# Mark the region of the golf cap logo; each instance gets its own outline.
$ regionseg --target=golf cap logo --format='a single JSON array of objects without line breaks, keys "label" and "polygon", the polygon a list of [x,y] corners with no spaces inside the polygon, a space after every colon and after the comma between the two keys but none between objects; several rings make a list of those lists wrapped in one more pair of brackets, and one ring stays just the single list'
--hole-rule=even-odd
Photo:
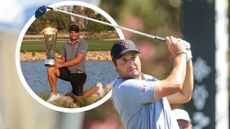
[{"label": "golf cap logo", "polygon": [[128,44],[124,41],[121,41],[120,43],[122,47],[126,48],[127,49],[128,48]]}]

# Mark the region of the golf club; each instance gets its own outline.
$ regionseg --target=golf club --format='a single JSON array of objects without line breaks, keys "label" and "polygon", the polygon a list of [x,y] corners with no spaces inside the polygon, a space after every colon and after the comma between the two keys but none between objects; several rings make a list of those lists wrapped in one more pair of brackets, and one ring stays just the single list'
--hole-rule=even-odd
[{"label": "golf club", "polygon": [[35,17],[38,18],[45,14],[47,10],[47,9],[51,9],[51,10],[59,12],[73,16],[79,17],[87,20],[99,23],[105,25],[112,27],[118,28],[123,30],[137,34],[148,38],[158,40],[164,42],[165,42],[165,38],[163,38],[161,37],[148,34],[138,31],[125,27],[124,27],[117,25],[113,25],[109,23],[95,19],[85,16],[77,14],[76,14],[62,10],[55,8],[49,7],[44,5],[40,7],[36,10],[35,15]]}]

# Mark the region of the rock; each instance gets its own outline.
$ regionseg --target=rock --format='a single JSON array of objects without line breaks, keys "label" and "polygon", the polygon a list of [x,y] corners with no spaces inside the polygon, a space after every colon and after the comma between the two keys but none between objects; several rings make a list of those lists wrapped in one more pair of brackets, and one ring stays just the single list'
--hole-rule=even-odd
[{"label": "rock", "polygon": [[73,98],[72,98],[69,96],[62,96],[56,100],[50,103],[55,105],[58,106],[68,108],[75,108],[80,107],[74,102]]},{"label": "rock", "polygon": [[86,98],[83,98],[77,101],[77,102],[70,96],[72,96],[72,92],[67,92],[65,96],[62,96],[56,100],[52,102],[51,103],[51,104],[62,107],[67,108],[74,108],[83,107],[94,103],[101,99],[105,96],[111,91],[112,87],[111,85],[106,85],[108,86],[105,86],[103,90],[104,90],[104,95],[102,96],[99,95],[98,92],[93,93],[93,94]]},{"label": "rock", "polygon": [[[89,51],[86,56],[86,59],[92,61],[111,61],[110,51]],[[36,52],[34,53],[30,52],[26,52],[24,53],[20,53],[20,60],[23,61],[29,61],[44,60],[46,59],[46,56],[44,52]],[[56,57],[59,56],[61,56],[56,53],[55,55]]]}]

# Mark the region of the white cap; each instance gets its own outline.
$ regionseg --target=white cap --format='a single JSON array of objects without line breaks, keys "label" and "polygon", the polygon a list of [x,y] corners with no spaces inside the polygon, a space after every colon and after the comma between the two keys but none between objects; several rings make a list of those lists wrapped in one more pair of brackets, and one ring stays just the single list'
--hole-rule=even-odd
[{"label": "white cap", "polygon": [[189,116],[188,112],[182,109],[176,109],[172,110],[173,115],[175,116],[176,120],[184,120],[190,122],[191,122],[191,120]]}]

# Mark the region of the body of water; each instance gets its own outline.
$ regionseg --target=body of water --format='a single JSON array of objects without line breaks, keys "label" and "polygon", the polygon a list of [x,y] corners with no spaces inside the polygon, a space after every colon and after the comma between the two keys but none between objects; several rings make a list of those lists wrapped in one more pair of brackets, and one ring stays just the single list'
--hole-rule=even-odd
[{"label": "body of water", "polygon": [[[48,81],[47,71],[47,67],[45,66],[44,65],[44,61],[27,61],[25,62],[21,62],[21,66],[22,72],[27,83],[34,92],[39,96],[45,93],[49,93],[51,92],[50,87]],[[111,61],[87,61],[86,64],[86,69],[87,79],[84,88],[84,90],[88,89],[93,86],[98,82],[100,82],[104,85],[110,84],[112,80],[118,75]],[[58,78],[57,83],[57,88],[59,92],[59,93],[64,94],[72,89],[71,84]]]}]

